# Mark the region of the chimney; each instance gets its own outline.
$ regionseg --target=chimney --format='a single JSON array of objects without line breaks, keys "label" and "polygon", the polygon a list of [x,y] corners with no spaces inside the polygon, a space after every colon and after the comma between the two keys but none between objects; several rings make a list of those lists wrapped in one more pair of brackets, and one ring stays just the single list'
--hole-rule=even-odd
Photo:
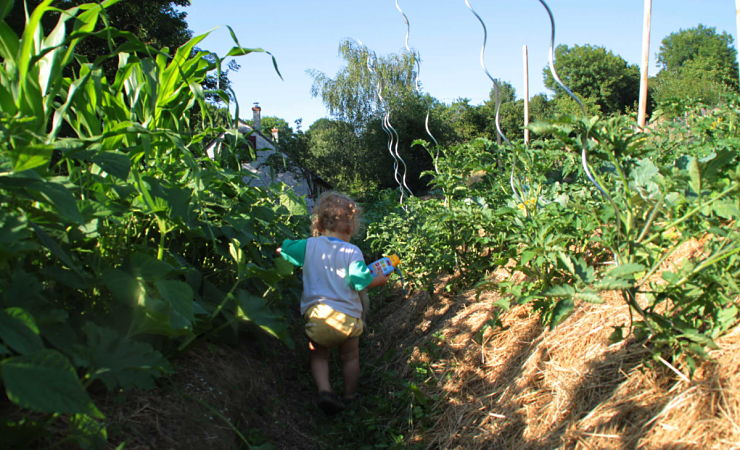
[{"label": "chimney", "polygon": [[261,131],[261,107],[260,107],[258,102],[255,102],[253,108],[252,106],[253,116],[253,129],[257,131]]},{"label": "chimney", "polygon": [[274,142],[278,142],[279,134],[279,129],[275,127],[274,126],[271,130],[271,132],[273,139]]}]

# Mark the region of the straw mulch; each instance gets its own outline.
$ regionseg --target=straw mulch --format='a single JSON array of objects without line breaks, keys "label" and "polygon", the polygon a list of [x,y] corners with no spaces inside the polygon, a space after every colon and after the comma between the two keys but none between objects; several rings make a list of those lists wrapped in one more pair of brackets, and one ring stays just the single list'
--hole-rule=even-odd
[{"label": "straw mulch", "polygon": [[[612,345],[609,340],[614,326],[629,325],[629,310],[617,293],[606,293],[603,305],[583,304],[564,322],[553,330],[544,328],[528,306],[517,306],[503,312],[495,306],[499,294],[485,293],[477,299],[474,293],[453,297],[437,294],[418,294],[400,304],[394,302],[393,314],[386,314],[381,327],[388,335],[384,345],[401,350],[397,360],[388,363],[406,367],[425,363],[435,371],[429,394],[441,399],[437,405],[437,423],[429,430],[417,430],[416,440],[430,448],[459,449],[541,449],[564,448],[589,449],[725,449],[740,448],[740,326],[718,340],[719,349],[709,352],[712,360],[701,365],[691,380],[667,361],[645,365],[647,350],[629,339]],[[502,327],[484,327],[497,313]],[[511,276],[502,268],[493,279]]]}]

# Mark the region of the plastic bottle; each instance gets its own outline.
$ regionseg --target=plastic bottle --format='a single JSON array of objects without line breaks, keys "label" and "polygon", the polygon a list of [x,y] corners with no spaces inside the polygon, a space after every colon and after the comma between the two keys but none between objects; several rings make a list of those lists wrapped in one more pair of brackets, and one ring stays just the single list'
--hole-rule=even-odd
[{"label": "plastic bottle", "polygon": [[368,267],[373,274],[376,275],[380,273],[387,275],[397,270],[397,266],[401,263],[400,258],[394,254],[382,258],[370,264]]}]

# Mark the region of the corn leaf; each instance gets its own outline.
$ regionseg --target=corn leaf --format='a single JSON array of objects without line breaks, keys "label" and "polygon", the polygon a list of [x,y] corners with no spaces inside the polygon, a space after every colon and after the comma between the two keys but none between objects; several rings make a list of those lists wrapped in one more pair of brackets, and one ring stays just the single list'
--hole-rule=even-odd
[{"label": "corn leaf", "polygon": [[0,0],[0,21],[3,21],[7,16],[13,8],[14,2],[13,0]]}]

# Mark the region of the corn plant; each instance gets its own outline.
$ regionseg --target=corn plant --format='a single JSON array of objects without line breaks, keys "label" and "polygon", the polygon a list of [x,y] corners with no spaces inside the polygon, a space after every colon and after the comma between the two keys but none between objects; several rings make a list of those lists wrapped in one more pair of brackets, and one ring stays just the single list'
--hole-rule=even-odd
[{"label": "corn plant", "polygon": [[[23,34],[19,37],[0,19],[0,334],[0,366],[2,383],[9,400],[35,415],[5,420],[11,446],[28,446],[28,430],[38,430],[62,416],[69,416],[70,438],[83,447],[98,445],[107,438],[104,418],[87,391],[92,384],[100,384],[111,390],[154,387],[157,378],[173,371],[166,357],[204,335],[248,320],[290,345],[283,313],[283,279],[291,269],[272,259],[277,240],[294,234],[301,221],[300,199],[281,187],[255,188],[246,186],[238,161],[246,143],[230,125],[214,127],[202,83],[223,61],[195,48],[207,35],[197,36],[173,52],[154,49],[138,41],[135,36],[104,26],[105,9],[117,1],[111,0],[60,10],[46,0],[29,14]],[[92,36],[108,39],[113,50],[91,62],[76,57],[75,46]],[[225,133],[227,141],[214,161],[205,154],[209,136]],[[237,43],[227,56],[242,56],[262,49],[246,49]],[[57,17],[57,24],[48,33],[41,25],[44,16]],[[108,61],[118,66],[111,80],[101,66]],[[0,18],[4,18],[13,2],[0,0]],[[228,94],[218,91],[214,94],[228,100]],[[43,439],[44,434],[33,432],[32,437]]]}]

